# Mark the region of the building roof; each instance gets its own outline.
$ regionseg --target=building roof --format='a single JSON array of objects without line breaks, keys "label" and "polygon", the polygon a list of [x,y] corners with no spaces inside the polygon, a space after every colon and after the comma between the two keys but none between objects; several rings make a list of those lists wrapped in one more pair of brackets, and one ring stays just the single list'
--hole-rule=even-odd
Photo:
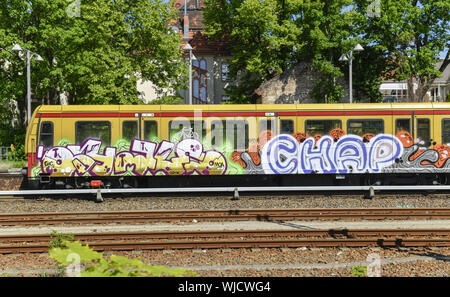
[{"label": "building roof", "polygon": [[[439,77],[434,80],[434,84],[449,84],[450,82],[450,65],[449,63],[442,73],[440,77]],[[436,68],[439,69],[444,61],[443,59],[437,63]]]}]

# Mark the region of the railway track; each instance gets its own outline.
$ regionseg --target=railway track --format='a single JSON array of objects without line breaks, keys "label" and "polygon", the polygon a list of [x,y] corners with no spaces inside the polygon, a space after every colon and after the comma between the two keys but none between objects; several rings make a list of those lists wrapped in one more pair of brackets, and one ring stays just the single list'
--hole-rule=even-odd
[{"label": "railway track", "polygon": [[[229,248],[284,248],[311,247],[360,247],[369,246],[392,247],[406,247],[429,246],[446,247],[450,246],[450,229],[405,229],[401,230],[381,229],[354,230],[342,229],[319,230],[281,230],[246,230],[190,231],[174,232],[170,231],[146,232],[126,232],[87,234],[75,234],[74,238],[98,251],[113,250],[150,250],[173,249],[206,249]],[[38,235],[6,235],[0,236],[0,253],[46,252],[49,248],[50,235],[45,234]]]},{"label": "railway track", "polygon": [[7,226],[46,225],[71,224],[93,224],[116,223],[141,223],[164,222],[216,221],[247,221],[251,220],[260,221],[286,221],[299,220],[303,221],[318,220],[401,220],[424,219],[450,219],[450,208],[372,208],[350,209],[248,209],[214,210],[169,210],[135,211],[91,212],[49,213],[20,213],[0,214],[0,225]]}]

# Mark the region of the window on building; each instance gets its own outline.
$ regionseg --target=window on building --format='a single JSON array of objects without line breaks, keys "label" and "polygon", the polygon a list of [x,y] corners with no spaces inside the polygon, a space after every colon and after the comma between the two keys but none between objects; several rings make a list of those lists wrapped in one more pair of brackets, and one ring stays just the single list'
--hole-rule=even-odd
[{"label": "window on building", "polygon": [[122,138],[130,142],[134,139],[138,138],[138,121],[124,121],[122,125]]},{"label": "window on building", "polygon": [[354,119],[356,120],[351,119],[353,120],[348,120],[347,129],[347,133],[362,136],[366,134],[372,134],[376,135],[382,133],[384,133],[384,121],[381,119]]},{"label": "window on building", "polygon": [[443,119],[442,122],[442,144],[450,145],[450,119]]},{"label": "window on building", "polygon": [[328,135],[330,131],[336,128],[341,128],[342,124],[340,120],[306,120],[305,124],[306,128],[306,133],[311,136],[318,135],[316,134],[323,135]]},{"label": "window on building", "polygon": [[395,133],[402,132],[400,131],[405,131],[409,133],[411,133],[410,120],[411,119],[396,119]]},{"label": "window on building", "polygon": [[220,149],[224,147],[235,150],[244,150],[248,148],[249,140],[249,133],[248,122],[244,120],[226,120],[222,121],[213,121],[211,125],[211,143],[215,148]]},{"label": "window on building", "polygon": [[75,140],[78,145],[82,144],[85,140],[89,138],[98,139],[102,141],[102,146],[106,146],[111,145],[111,123],[108,121],[80,121],[75,123]]},{"label": "window on building", "polygon": [[189,138],[193,138],[203,140],[203,138],[206,134],[206,125],[205,121],[201,120],[202,121],[196,120],[198,121],[190,120],[174,120],[169,122],[169,139],[173,142],[178,142],[184,139]]},{"label": "window on building", "polygon": [[144,121],[144,140],[148,140],[153,141],[154,139],[154,138],[158,137],[157,124],[157,122],[155,121]]},{"label": "window on building", "polygon": [[193,62],[193,86],[192,90],[193,94],[192,95],[194,103],[198,103],[203,104],[207,103],[207,64],[205,59],[200,59]]},{"label": "window on building", "polygon": [[281,120],[280,121],[280,130],[281,134],[293,134],[294,132],[294,121],[292,120],[287,119],[283,119]]},{"label": "window on building", "polygon": [[54,129],[53,122],[47,121],[41,123],[39,139],[39,145],[43,145],[45,148],[49,148],[53,147],[54,137]]}]

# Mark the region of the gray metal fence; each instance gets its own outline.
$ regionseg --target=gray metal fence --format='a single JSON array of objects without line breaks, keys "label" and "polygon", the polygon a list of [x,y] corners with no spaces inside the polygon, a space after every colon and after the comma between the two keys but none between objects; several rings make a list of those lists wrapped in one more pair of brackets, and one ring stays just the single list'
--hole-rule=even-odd
[{"label": "gray metal fence", "polygon": [[11,147],[0,147],[0,161],[11,161],[15,160],[15,154],[12,150]]}]

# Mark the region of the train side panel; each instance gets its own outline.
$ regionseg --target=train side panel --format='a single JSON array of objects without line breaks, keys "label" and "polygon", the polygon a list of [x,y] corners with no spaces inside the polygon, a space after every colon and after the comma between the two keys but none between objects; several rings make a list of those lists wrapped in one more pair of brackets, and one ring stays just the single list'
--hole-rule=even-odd
[{"label": "train side panel", "polygon": [[450,104],[423,104],[315,104],[289,105],[155,106],[40,106],[35,113],[27,132],[27,151],[30,155],[29,168],[29,177],[81,178],[116,177],[135,177],[199,175],[228,175],[327,174],[336,175],[363,174],[450,173],[449,151],[450,137]]}]

